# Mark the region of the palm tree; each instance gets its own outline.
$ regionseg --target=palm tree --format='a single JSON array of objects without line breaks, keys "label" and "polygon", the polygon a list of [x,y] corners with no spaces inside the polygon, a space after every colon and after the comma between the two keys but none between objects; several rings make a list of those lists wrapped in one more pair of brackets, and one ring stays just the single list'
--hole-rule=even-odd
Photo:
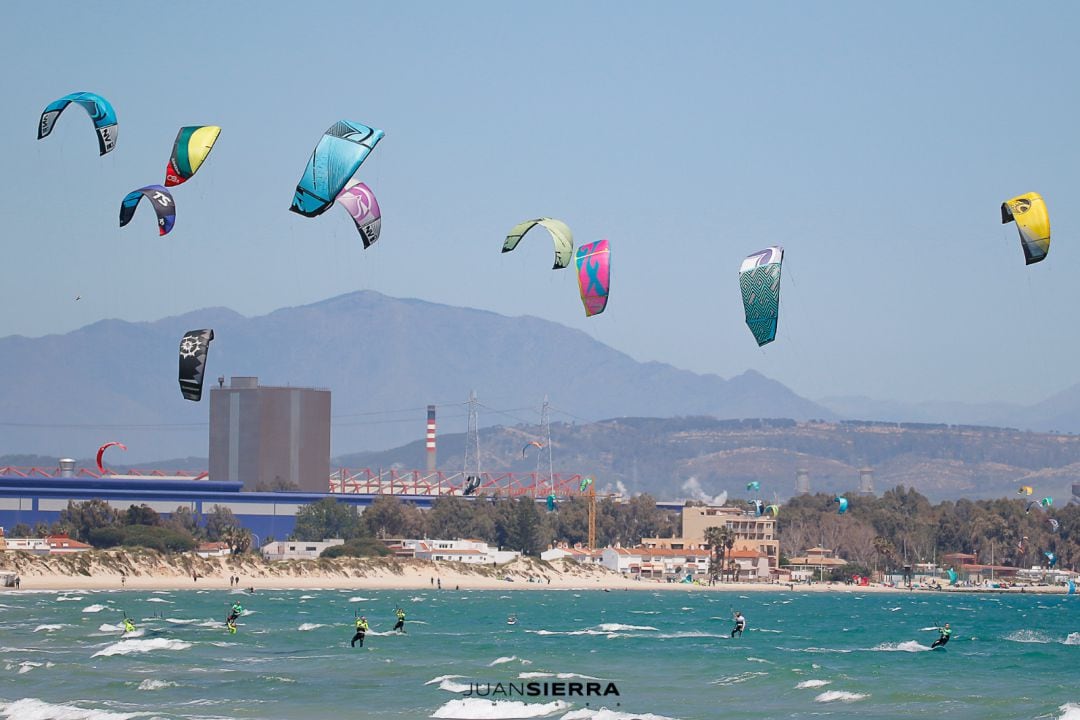
[{"label": "palm tree", "polygon": [[712,556],[710,564],[710,581],[716,581],[718,574],[722,582],[725,568],[725,561],[727,552],[734,545],[734,538],[730,529],[726,526],[713,526],[705,529],[704,538],[710,549]]}]

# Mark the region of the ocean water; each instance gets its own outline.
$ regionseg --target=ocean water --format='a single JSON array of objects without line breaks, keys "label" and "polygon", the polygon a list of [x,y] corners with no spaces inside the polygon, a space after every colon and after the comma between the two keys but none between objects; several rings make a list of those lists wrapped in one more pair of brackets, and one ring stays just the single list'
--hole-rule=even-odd
[{"label": "ocean water", "polygon": [[[250,596],[225,591],[29,593],[0,595],[0,720],[204,720],[346,718],[557,718],[568,720],[763,718],[1046,718],[1080,720],[1080,598],[1066,596],[762,592],[596,591],[431,591],[314,590],[262,591]],[[228,635],[222,622],[230,603],[239,597],[246,608],[236,635]],[[945,651],[930,651],[934,624],[951,622],[955,635]],[[363,648],[349,648],[355,614],[366,615],[372,627]],[[749,628],[742,638],[729,638],[732,608],[745,613]],[[408,612],[406,635],[390,633],[398,604]],[[140,627],[133,637],[119,637],[124,611]],[[571,683],[591,683],[603,694],[571,695]]]}]

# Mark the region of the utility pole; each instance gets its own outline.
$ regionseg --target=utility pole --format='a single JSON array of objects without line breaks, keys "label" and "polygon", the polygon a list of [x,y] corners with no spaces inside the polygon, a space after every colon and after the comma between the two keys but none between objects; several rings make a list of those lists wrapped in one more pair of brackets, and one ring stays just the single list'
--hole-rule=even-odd
[{"label": "utility pole", "polygon": [[588,491],[589,502],[588,523],[588,544],[590,552],[595,551],[596,537],[596,501],[595,482],[589,484]]},{"label": "utility pole", "polygon": [[475,390],[470,391],[468,403],[468,420],[467,433],[465,441],[463,474],[467,480],[471,472],[476,478],[480,477],[479,441],[478,432],[478,402]]},{"label": "utility pole", "polygon": [[[549,403],[548,396],[545,394],[541,410],[541,424],[545,437],[545,447],[547,451],[548,467],[548,473],[547,484],[548,492],[554,493],[555,491],[553,480],[553,466],[550,425],[549,412]],[[538,470],[537,475],[539,481],[539,456],[538,459]]]}]

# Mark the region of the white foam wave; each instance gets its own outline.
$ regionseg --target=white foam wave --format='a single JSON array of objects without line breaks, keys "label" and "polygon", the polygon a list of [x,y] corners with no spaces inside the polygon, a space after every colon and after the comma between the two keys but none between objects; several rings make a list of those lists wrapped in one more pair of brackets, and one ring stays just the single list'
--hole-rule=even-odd
[{"label": "white foam wave", "polygon": [[577,678],[589,680],[599,680],[602,678],[574,673],[562,673],[540,672],[524,672],[517,674],[519,679],[553,678],[562,679],[568,679]]},{"label": "white foam wave", "polygon": [[92,657],[105,656],[125,655],[145,653],[157,650],[183,650],[191,647],[191,643],[169,638],[152,638],[150,639],[122,640],[107,647],[93,654]]},{"label": "white foam wave", "polygon": [[453,693],[460,694],[469,692],[473,687],[469,684],[458,682],[454,680],[448,679],[441,682],[438,687],[441,690]]},{"label": "white foam wave", "polygon": [[1068,645],[1080,645],[1080,632],[1071,632],[1066,638],[1063,642],[1063,644]]},{"label": "white foam wave", "polygon": [[489,663],[489,667],[510,662],[517,661],[525,665],[531,664],[531,661],[520,658],[516,656],[502,656]]},{"label": "white foam wave", "polygon": [[58,596],[56,599],[57,602],[72,601],[76,601],[83,600],[85,596]]},{"label": "white foam wave", "polygon": [[108,623],[104,623],[99,626],[98,630],[101,632],[117,632],[122,631],[123,627],[119,625],[115,625]]},{"label": "white foam wave", "polygon": [[36,627],[33,632],[37,632],[41,631],[50,632],[62,629],[66,625],[60,624],[43,624]]},{"label": "white foam wave", "polygon": [[355,597],[348,598],[348,602],[352,603],[357,602],[372,601],[374,598],[370,598],[357,596]]},{"label": "white foam wave", "polygon": [[657,631],[657,628],[650,626],[644,626],[616,623],[602,623],[596,627],[599,630],[606,633],[624,631]]},{"label": "white foam wave", "polygon": [[922,645],[916,641],[906,641],[899,643],[883,643],[869,649],[872,651],[897,652],[918,652],[932,650],[929,646]]},{"label": "white foam wave", "polygon": [[442,675],[425,682],[425,685],[437,684],[442,682],[448,680],[466,677],[462,675]]},{"label": "white foam wave", "polygon": [[794,652],[817,653],[834,653],[847,654],[855,651],[849,649],[825,648],[816,647],[799,648],[778,647],[779,650]]},{"label": "white foam wave", "polygon": [[318,596],[310,595],[302,595],[298,598],[301,600],[305,600],[314,599]]},{"label": "white foam wave", "polygon": [[710,683],[715,685],[726,686],[742,683],[751,680],[756,677],[767,676],[768,672],[745,672],[740,674],[726,677],[715,680]]},{"label": "white foam wave", "polygon": [[814,688],[826,686],[832,683],[828,680],[811,679],[811,680],[802,681],[796,685],[796,689]]},{"label": "white foam wave", "polygon": [[309,631],[324,627],[329,627],[325,624],[315,623],[302,623],[298,628],[299,631]]},{"label": "white foam wave", "polygon": [[560,720],[674,720],[668,717],[649,713],[642,714],[638,713],[628,713],[611,710],[604,707],[597,710],[586,708],[572,711],[562,716]]},{"label": "white foam wave", "polygon": [[165,618],[166,622],[173,624],[185,625],[197,623],[199,621],[195,619],[185,619]]},{"label": "white foam wave", "polygon": [[528,703],[517,701],[493,701],[475,698],[454,699],[439,708],[431,717],[467,720],[496,720],[506,718],[528,718],[545,717],[569,708],[570,704],[563,701],[555,701],[547,703]]},{"label": "white foam wave", "polygon": [[82,611],[84,613],[96,613],[106,609],[105,605],[98,604],[94,604],[84,608]]},{"label": "white foam wave", "polygon": [[25,698],[9,703],[0,703],[0,716],[6,720],[131,720],[135,718],[148,717],[149,713],[118,713],[102,710],[82,708],[74,705],[48,703],[35,698]]},{"label": "white foam wave", "polygon": [[284,683],[296,683],[297,681],[291,678],[279,676],[259,676],[263,679],[275,682]]},{"label": "white foam wave", "polygon": [[1080,704],[1074,703],[1068,703],[1059,707],[1063,714],[1059,716],[1058,720],[1080,720]]},{"label": "white foam wave", "polygon": [[177,685],[175,682],[153,679],[146,679],[141,682],[137,688],[138,690],[147,691],[163,689],[167,687],[173,687]]},{"label": "white foam wave", "polygon": [[655,611],[635,610],[631,610],[630,613],[633,614],[641,614],[650,615],[661,614],[662,611]]},{"label": "white foam wave", "polygon": [[173,601],[166,600],[161,598],[150,598],[145,601],[151,603],[159,603],[174,604]]},{"label": "white foam wave", "polygon": [[747,662],[754,662],[766,664],[774,664],[773,662],[768,660],[754,657],[747,657]]},{"label": "white foam wave", "polygon": [[[44,663],[32,661],[24,661],[18,665],[19,669],[17,674],[23,674],[40,667],[52,667],[55,665],[50,661]],[[8,669],[12,669],[12,667],[8,665]]]},{"label": "white foam wave", "polygon": [[846,691],[827,691],[815,697],[815,702],[825,703],[838,701],[848,703],[857,701],[870,696],[868,694],[858,693],[854,693]]},{"label": "white foam wave", "polygon": [[1005,636],[1004,640],[1023,643],[1035,643],[1044,644],[1054,642],[1052,638],[1044,632],[1024,629],[1013,632]]}]

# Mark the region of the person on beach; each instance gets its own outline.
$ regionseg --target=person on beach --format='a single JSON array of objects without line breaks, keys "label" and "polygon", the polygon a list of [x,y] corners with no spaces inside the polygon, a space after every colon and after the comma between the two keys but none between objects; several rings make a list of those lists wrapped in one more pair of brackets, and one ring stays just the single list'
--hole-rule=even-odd
[{"label": "person on beach", "polygon": [[405,612],[399,607],[395,611],[397,621],[392,630],[405,633],[404,627],[406,616]]},{"label": "person on beach", "polygon": [[731,638],[734,638],[737,633],[741,639],[741,637],[746,625],[746,619],[738,610],[734,614],[735,625],[731,632]]},{"label": "person on beach", "polygon": [[356,632],[351,641],[351,646],[355,648],[358,639],[361,647],[363,647],[365,635],[369,628],[366,617],[362,616],[355,621]]},{"label": "person on beach", "polygon": [[945,623],[944,627],[938,628],[939,634],[939,638],[931,645],[931,649],[944,646],[949,642],[952,632],[949,623]]}]

